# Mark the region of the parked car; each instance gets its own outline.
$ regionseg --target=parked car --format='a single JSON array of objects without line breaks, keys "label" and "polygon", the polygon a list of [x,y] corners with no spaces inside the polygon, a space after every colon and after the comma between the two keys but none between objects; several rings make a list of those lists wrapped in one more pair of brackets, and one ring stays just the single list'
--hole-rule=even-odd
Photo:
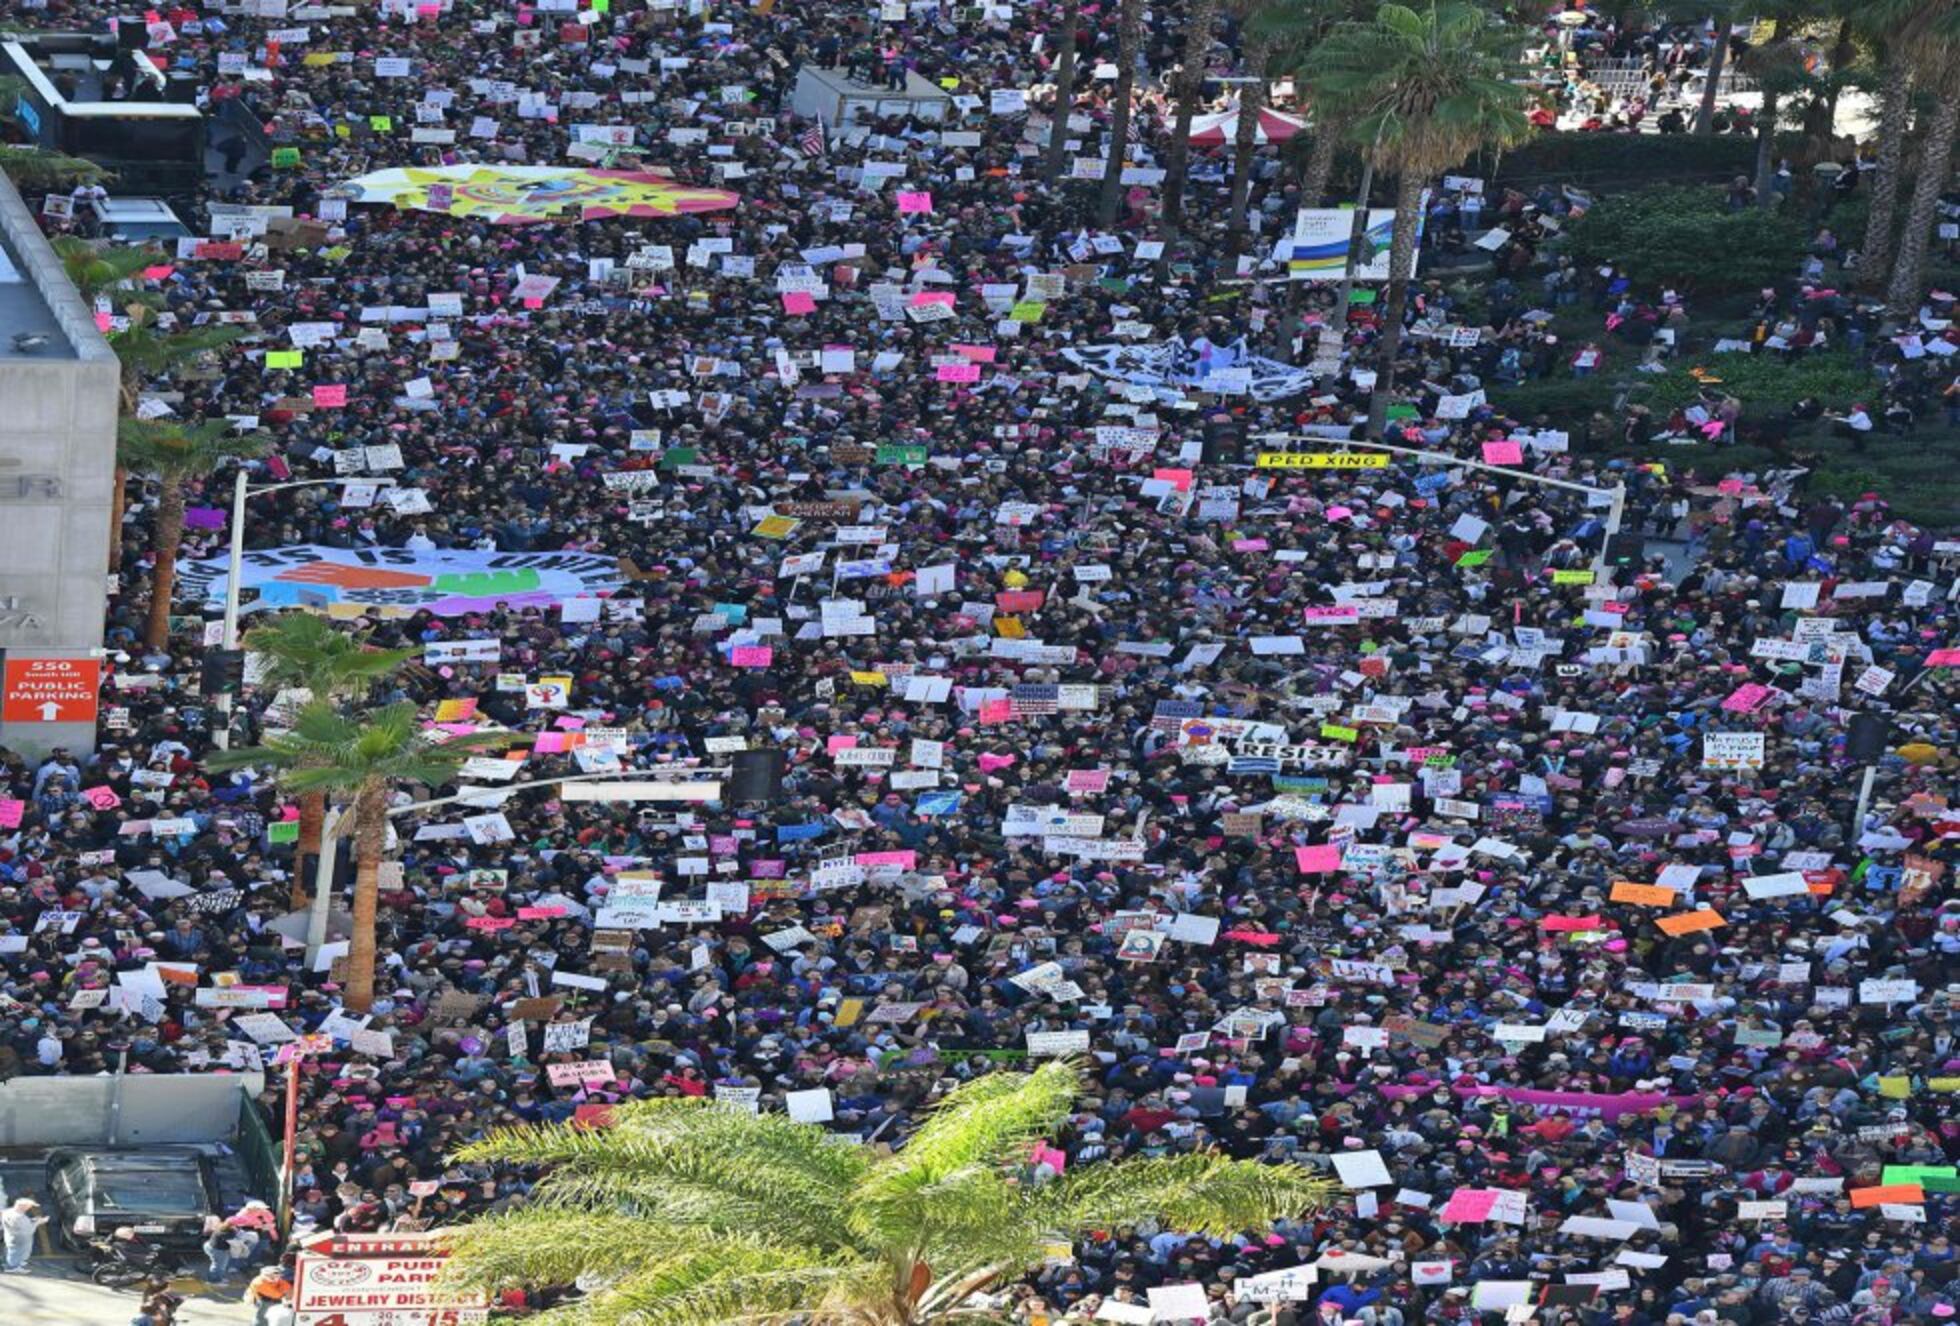
[{"label": "parked car", "polygon": [[59,1148],[46,1161],[47,1189],[56,1224],[67,1246],[77,1249],[93,1238],[112,1236],[118,1227],[130,1226],[144,1242],[176,1248],[196,1248],[202,1244],[205,1220],[215,1212],[215,1184],[207,1157],[191,1149],[160,1148],[138,1151],[102,1151]]}]

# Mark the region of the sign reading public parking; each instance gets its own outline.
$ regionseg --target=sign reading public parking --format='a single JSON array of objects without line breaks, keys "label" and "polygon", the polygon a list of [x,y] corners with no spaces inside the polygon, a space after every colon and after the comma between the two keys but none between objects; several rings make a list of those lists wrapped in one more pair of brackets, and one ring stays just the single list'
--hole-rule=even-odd
[{"label": "sign reading public parking", "polygon": [[0,703],[0,720],[9,723],[95,723],[98,717],[100,676],[100,661],[84,657],[8,657],[4,665],[4,701]]},{"label": "sign reading public parking", "polygon": [[294,1302],[297,1326],[464,1326],[485,1321],[489,1312],[482,1296],[439,1294],[433,1286],[446,1257],[438,1242],[439,1232],[364,1235],[325,1233],[303,1242],[295,1273]]}]

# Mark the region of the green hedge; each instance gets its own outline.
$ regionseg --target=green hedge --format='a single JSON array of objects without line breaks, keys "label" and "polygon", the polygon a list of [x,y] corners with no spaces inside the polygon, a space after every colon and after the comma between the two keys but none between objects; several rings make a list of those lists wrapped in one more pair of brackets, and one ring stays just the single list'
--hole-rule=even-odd
[{"label": "green hedge", "polygon": [[1803,224],[1792,217],[1752,210],[1728,212],[1720,189],[1706,186],[1655,188],[1609,197],[1596,205],[1569,228],[1570,251],[1583,265],[1619,263],[1641,291],[1664,285],[1702,293],[1762,288],[1786,279],[1799,264],[1807,238]]},{"label": "green hedge", "polygon": [[1595,411],[1608,411],[1620,387],[1609,377],[1575,378],[1565,371],[1543,379],[1531,380],[1513,386],[1486,384],[1491,402],[1508,414],[1528,423],[1542,413],[1550,417],[1554,426],[1576,428]]},{"label": "green hedge", "polygon": [[1731,135],[1709,136],[1563,132],[1537,134],[1527,143],[1500,156],[1482,155],[1464,168],[1470,173],[1490,176],[1493,162],[1497,182],[1516,186],[1546,182],[1568,182],[1581,187],[1596,181],[1679,181],[1683,179],[1714,179],[1753,173],[1755,154],[1754,137]]},{"label": "green hedge", "polygon": [[1697,367],[1721,381],[1714,388],[1740,400],[1745,417],[1762,418],[1784,414],[1802,397],[1815,397],[1832,410],[1842,411],[1854,400],[1875,392],[1878,384],[1872,374],[1843,352],[1806,355],[1788,363],[1774,356],[1737,354],[1711,355],[1649,378],[1651,389],[1635,398],[1660,414],[1695,400],[1705,385],[1689,371]]}]

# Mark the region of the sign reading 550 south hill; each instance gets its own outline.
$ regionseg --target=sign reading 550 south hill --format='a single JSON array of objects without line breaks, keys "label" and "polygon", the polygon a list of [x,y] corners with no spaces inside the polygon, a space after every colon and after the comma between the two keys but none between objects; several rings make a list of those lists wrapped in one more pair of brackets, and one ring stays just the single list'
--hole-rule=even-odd
[{"label": "sign reading 550 south hill", "polygon": [[93,723],[97,720],[101,662],[95,658],[61,657],[33,658],[9,657],[4,664],[4,701],[0,703],[0,720],[9,723],[43,722],[50,723]]}]

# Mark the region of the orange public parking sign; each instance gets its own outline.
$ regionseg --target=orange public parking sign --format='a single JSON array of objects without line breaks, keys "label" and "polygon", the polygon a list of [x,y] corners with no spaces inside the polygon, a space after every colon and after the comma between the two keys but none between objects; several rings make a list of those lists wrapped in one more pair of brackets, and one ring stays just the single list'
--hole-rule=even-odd
[{"label": "orange public parking sign", "polygon": [[0,704],[0,722],[94,723],[99,709],[100,661],[92,658],[9,658],[4,663],[4,700]]}]

